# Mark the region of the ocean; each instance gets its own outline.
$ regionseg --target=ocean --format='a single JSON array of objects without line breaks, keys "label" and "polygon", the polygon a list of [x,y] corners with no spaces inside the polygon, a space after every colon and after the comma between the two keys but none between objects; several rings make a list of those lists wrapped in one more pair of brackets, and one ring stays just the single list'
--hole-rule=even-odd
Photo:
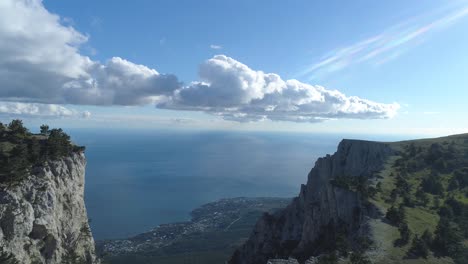
[{"label": "ocean", "polygon": [[333,153],[341,139],[338,135],[327,135],[288,133],[233,132],[105,131],[82,130],[69,132],[75,142],[86,146],[87,167],[86,171],[85,200],[93,234],[96,240],[106,239],[123,238],[147,231],[159,224],[189,220],[191,210],[205,203],[224,198],[245,196],[246,197],[292,197],[297,195],[301,184],[306,183],[307,175],[318,157]]}]

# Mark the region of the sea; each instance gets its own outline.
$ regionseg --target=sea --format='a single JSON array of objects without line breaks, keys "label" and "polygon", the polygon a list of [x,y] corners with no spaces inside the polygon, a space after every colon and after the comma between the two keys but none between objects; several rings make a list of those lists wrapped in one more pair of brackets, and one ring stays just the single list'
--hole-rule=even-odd
[{"label": "sea", "polygon": [[[87,161],[85,191],[85,200],[93,234],[96,240],[124,238],[150,230],[160,224],[190,220],[190,211],[203,204],[223,198],[238,197],[292,197],[297,195],[301,185],[306,183],[308,174],[318,157],[334,153],[339,142],[344,136],[335,134],[331,135],[308,133],[196,131],[149,131],[121,130],[117,131],[91,130],[78,130],[70,132],[75,143],[86,146]],[[396,139],[391,137],[361,136],[361,138],[387,140]]]}]

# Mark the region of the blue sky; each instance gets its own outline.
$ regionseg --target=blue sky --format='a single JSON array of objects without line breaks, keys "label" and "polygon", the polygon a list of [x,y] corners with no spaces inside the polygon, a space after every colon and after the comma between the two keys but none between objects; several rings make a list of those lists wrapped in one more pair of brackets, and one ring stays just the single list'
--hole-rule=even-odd
[{"label": "blue sky", "polygon": [[[46,13],[59,15],[59,25],[51,25],[51,30],[67,30],[59,27],[72,28],[83,38],[75,45],[76,51],[65,50],[59,55],[75,53],[90,60],[95,67],[83,62],[84,75],[72,66],[63,66],[66,77],[75,79],[74,88],[87,73],[99,85],[114,92],[109,71],[96,73],[95,68],[141,65],[162,74],[173,75],[182,86],[175,87],[176,83],[165,79],[145,97],[129,95],[125,92],[111,100],[91,100],[80,93],[67,94],[62,98],[47,98],[15,84],[15,93],[7,90],[2,95],[6,105],[2,119],[20,116],[34,124],[46,118],[57,125],[83,127],[120,126],[125,121],[133,127],[148,128],[275,130],[326,132],[417,134],[441,135],[468,131],[466,100],[468,94],[468,1],[336,1],[112,1],[71,0],[67,1],[51,0],[35,1]],[[235,69],[243,68],[237,74],[244,77],[245,69],[277,74],[285,82],[281,98],[264,89],[259,92],[255,81],[248,83],[252,87],[242,88],[229,84],[237,75],[222,76],[226,68],[219,71],[220,64]],[[59,105],[76,113],[86,112],[86,118],[73,114],[35,116],[26,111],[18,111],[11,105],[17,98],[23,103]],[[303,103],[298,96],[307,93],[306,99],[316,100],[318,95],[307,92],[317,86],[325,87],[317,93],[331,99],[320,105]],[[182,88],[181,99],[167,103],[148,101],[149,96],[169,96],[167,90],[174,91]],[[302,93],[294,94],[294,102],[283,109],[285,101],[292,101],[285,93],[298,90]],[[32,57],[48,56],[53,51],[27,52]],[[69,45],[70,38],[75,41],[81,37],[67,36],[56,45]],[[254,79],[270,80],[271,76],[254,73]],[[299,88],[288,81],[295,78],[301,83]],[[273,114],[267,108],[271,104],[277,107]],[[28,80],[38,73],[20,76]],[[256,102],[268,96],[268,104]],[[24,55],[23,51],[15,49],[18,58]],[[50,80],[45,89],[55,84],[57,80]],[[40,11],[26,5],[24,10]],[[123,58],[119,61],[108,62],[114,57]],[[332,103],[338,98],[340,102],[337,107]],[[360,97],[356,103],[350,96]],[[12,6],[0,6],[5,11]],[[238,93],[235,87],[248,94]],[[53,65],[50,59],[44,65]],[[328,92],[338,90],[339,95]],[[35,45],[47,45],[45,41]],[[144,68],[143,74],[151,74]]]}]

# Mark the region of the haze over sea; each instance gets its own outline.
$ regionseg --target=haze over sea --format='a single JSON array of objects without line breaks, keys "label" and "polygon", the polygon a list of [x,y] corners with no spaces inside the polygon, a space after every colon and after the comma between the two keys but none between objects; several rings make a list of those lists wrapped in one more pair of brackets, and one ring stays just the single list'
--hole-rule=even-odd
[{"label": "haze over sea", "polygon": [[[334,135],[299,134],[248,132],[195,132],[103,131],[79,130],[71,132],[76,143],[87,146],[86,153],[87,159],[85,199],[92,228],[95,239],[121,238],[147,231],[159,224],[189,220],[189,212],[200,205],[222,198],[245,196],[252,197],[266,196],[291,197],[297,195],[301,184],[306,182],[308,173],[318,157],[333,153],[342,136]],[[375,137],[371,139],[394,140],[398,137]]]}]

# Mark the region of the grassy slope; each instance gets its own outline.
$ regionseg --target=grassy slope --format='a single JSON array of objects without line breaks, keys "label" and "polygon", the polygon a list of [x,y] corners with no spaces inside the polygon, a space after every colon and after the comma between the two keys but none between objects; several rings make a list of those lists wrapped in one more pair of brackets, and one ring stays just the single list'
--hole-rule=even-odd
[{"label": "grassy slope", "polygon": [[[376,242],[376,247],[373,251],[369,252],[369,256],[377,263],[406,263],[410,264],[437,263],[454,263],[450,258],[436,258],[432,254],[426,259],[421,258],[417,259],[410,259],[406,257],[406,253],[410,247],[411,243],[401,247],[394,246],[393,242],[398,239],[400,235],[397,227],[391,225],[379,219],[371,221],[371,225],[374,232],[374,239]],[[414,208],[406,207],[407,221],[412,233],[420,235],[427,229],[433,233],[439,220],[439,216],[436,210],[431,206],[434,198],[434,195],[429,195],[431,201],[428,206],[415,206]],[[384,212],[392,205],[385,201],[395,187],[395,179],[393,175],[397,174],[394,164],[402,156],[394,156],[389,158],[384,170],[380,172],[382,187],[382,193],[371,201]],[[390,143],[395,150],[403,151],[406,146],[413,143],[416,147],[428,148],[431,144],[436,143],[443,145],[455,143],[457,150],[461,153],[468,151],[468,134],[447,137]],[[416,188],[420,183],[423,176],[430,172],[427,169],[409,174],[408,180],[412,186],[412,196],[416,192]],[[468,204],[468,200],[463,193],[459,191],[455,191],[455,196],[458,200]],[[452,175],[450,174],[442,174],[444,186],[446,188]],[[464,243],[468,246],[468,240]]]}]

